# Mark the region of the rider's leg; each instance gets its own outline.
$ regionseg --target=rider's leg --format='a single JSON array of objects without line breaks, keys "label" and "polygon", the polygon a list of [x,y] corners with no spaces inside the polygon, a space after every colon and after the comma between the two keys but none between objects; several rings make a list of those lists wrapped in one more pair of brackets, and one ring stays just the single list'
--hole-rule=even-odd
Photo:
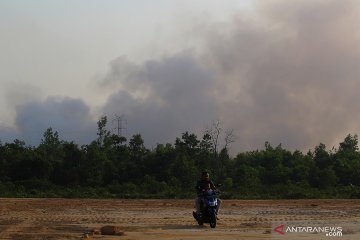
[{"label": "rider's leg", "polygon": [[196,211],[198,213],[200,213],[200,201],[201,201],[199,197],[196,197],[195,201]]},{"label": "rider's leg", "polygon": [[218,198],[217,200],[218,202],[216,210],[216,214],[218,214],[220,206],[222,202],[221,199]]}]

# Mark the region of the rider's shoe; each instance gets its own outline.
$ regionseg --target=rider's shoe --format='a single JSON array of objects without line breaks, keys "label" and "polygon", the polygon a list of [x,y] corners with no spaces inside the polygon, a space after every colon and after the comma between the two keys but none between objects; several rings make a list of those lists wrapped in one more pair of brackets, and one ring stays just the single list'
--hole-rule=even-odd
[{"label": "rider's shoe", "polygon": [[197,220],[198,219],[198,215],[197,212],[193,211],[193,217]]}]

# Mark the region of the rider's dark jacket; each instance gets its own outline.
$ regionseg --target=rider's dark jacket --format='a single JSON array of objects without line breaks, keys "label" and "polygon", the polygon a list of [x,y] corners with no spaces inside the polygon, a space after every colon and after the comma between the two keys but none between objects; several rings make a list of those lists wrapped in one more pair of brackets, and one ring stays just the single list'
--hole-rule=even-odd
[{"label": "rider's dark jacket", "polygon": [[202,194],[202,191],[205,190],[206,185],[209,184],[210,184],[210,188],[214,190],[216,190],[216,188],[214,184],[211,180],[206,180],[202,179],[198,181],[196,186],[195,187],[197,194],[198,195]]}]

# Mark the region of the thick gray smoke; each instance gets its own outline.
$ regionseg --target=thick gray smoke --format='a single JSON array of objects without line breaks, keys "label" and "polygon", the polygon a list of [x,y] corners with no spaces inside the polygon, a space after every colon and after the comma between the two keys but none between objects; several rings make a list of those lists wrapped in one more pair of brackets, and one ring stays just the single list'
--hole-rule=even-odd
[{"label": "thick gray smoke", "polygon": [[[100,109],[101,114],[109,115],[110,125],[113,114],[124,114],[127,120],[128,136],[137,133],[142,134],[149,147],[157,143],[172,142],[185,131],[192,131],[200,134],[203,129],[214,120],[221,120],[224,129],[233,128],[238,140],[232,145],[232,152],[262,148],[264,142],[268,141],[274,145],[282,143],[285,148],[307,150],[322,142],[331,147],[340,141],[349,133],[359,133],[360,112],[358,107],[360,87],[360,31],[358,27],[360,20],[360,4],[354,0],[335,0],[275,1],[257,1],[255,14],[251,15],[236,13],[234,18],[226,23],[214,23],[207,19],[202,22],[191,22],[197,39],[201,39],[201,47],[156,59],[135,63],[125,57],[120,57],[112,61],[108,72],[98,87],[111,92],[107,101]],[[47,127],[51,126],[61,134],[77,134],[85,139],[95,139],[96,125],[89,112],[89,108],[82,100],[49,98],[45,101],[30,102],[17,109],[16,125],[29,138],[38,138]]]},{"label": "thick gray smoke", "polygon": [[222,107],[222,115],[229,116],[229,125],[234,126],[240,135],[239,144],[247,149],[261,146],[263,142],[267,140],[275,144],[282,143],[287,147],[305,150],[316,145],[321,141],[332,145],[343,139],[346,134],[360,131],[357,123],[360,117],[357,104],[359,97],[358,93],[360,89],[360,53],[359,42],[360,32],[356,26],[359,21],[359,4],[355,1],[260,1],[265,5],[259,5],[259,12],[262,17],[255,22],[236,19],[229,28],[217,33],[209,42],[209,52],[222,71],[220,76],[228,75],[227,85],[238,86],[238,93],[234,96],[231,108]]},{"label": "thick gray smoke", "polygon": [[86,144],[95,139],[96,137],[96,125],[90,115],[90,109],[82,100],[67,98],[58,98],[50,97],[43,101],[33,101],[17,107],[16,125],[18,128],[18,133],[27,144],[34,145],[38,144],[45,130],[50,127],[55,131],[58,131],[61,139],[65,140],[74,141],[80,144]]},{"label": "thick gray smoke", "polygon": [[230,23],[221,25],[209,24],[200,33],[205,38],[206,50],[198,55],[188,52],[158,60],[148,61],[138,65],[120,58],[112,62],[110,71],[102,84],[118,89],[109,99],[104,108],[105,113],[122,113],[127,116],[131,130],[143,133],[144,137],[151,142],[161,142],[168,141],[186,130],[198,131],[215,119],[221,119],[224,128],[234,128],[238,139],[233,147],[233,151],[261,148],[266,140],[275,145],[282,143],[286,148],[306,150],[322,142],[332,146],[337,143],[349,133],[356,133],[360,130],[357,123],[360,117],[357,105],[359,99],[360,83],[360,63],[359,32],[357,25],[360,11],[356,1],[259,1],[257,7],[257,17],[249,18],[238,16]]},{"label": "thick gray smoke", "polygon": [[204,127],[207,121],[217,116],[217,103],[213,95],[215,80],[209,70],[200,65],[195,59],[192,52],[184,52],[179,54],[158,60],[147,61],[140,65],[133,64],[127,61],[123,58],[119,58],[112,62],[110,71],[102,84],[105,87],[119,88],[116,92],[112,94],[103,109],[104,114],[124,114],[128,122],[128,131],[129,135],[137,133],[141,133],[146,141],[151,144],[169,142],[174,142],[175,137],[180,137],[182,132],[189,131],[196,131],[198,127]]}]

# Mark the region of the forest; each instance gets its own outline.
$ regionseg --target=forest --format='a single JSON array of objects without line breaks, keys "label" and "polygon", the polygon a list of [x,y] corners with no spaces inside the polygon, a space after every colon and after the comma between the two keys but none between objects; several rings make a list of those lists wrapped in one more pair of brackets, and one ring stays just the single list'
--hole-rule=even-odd
[{"label": "forest", "polygon": [[233,141],[231,132],[226,135],[224,147],[218,147],[220,128],[209,129],[200,137],[193,133],[185,132],[172,143],[158,144],[152,149],[146,148],[141,134],[135,134],[129,139],[112,133],[106,129],[107,117],[103,116],[97,123],[97,138],[87,145],[80,146],[74,142],[61,140],[58,133],[51,128],[46,129],[38,146],[28,146],[24,141],[16,139],[11,143],[0,142],[0,197],[53,197],[76,198],[193,198],[195,194],[194,187],[202,171],[206,169],[215,183],[220,184],[221,198],[252,199],[287,199],[310,198],[360,198],[360,155],[357,135],[348,134],[337,148],[327,149],[323,142],[306,153],[286,150],[281,145],[273,146],[268,142],[264,142],[264,149],[239,153],[232,158],[229,154],[229,144]]}]

